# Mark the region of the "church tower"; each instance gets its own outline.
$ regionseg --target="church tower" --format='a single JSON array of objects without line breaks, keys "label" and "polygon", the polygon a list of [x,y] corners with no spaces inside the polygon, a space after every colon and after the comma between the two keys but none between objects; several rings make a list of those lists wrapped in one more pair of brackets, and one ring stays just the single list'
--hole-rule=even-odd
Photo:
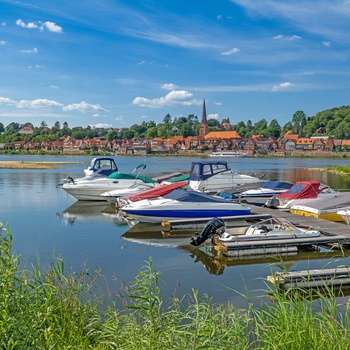
[{"label": "church tower", "polygon": [[207,133],[208,135],[209,130],[208,125],[206,111],[205,99],[203,100],[202,117],[199,129],[199,140],[204,141],[204,138]]}]

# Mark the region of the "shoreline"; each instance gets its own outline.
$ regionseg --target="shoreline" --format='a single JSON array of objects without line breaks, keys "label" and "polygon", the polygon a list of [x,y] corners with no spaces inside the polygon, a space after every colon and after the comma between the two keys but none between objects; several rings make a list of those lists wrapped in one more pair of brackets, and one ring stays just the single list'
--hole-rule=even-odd
[{"label": "shoreline", "polygon": [[58,168],[66,164],[82,164],[85,162],[43,162],[17,161],[0,161],[0,169],[41,169]]}]

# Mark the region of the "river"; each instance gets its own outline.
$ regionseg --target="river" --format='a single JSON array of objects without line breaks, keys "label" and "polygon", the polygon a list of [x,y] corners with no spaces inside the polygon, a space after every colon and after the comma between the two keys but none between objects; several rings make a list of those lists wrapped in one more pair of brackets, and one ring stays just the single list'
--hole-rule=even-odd
[{"label": "river", "polygon": [[[9,156],[1,155],[0,161],[10,160],[23,161],[56,161],[79,162],[79,164],[68,164],[52,169],[0,169],[0,220],[8,224],[13,236],[13,248],[15,254],[20,254],[22,263],[29,267],[38,258],[44,267],[55,257],[62,257],[65,263],[66,271],[80,271],[85,263],[91,272],[99,268],[102,274],[99,284],[100,292],[104,293],[107,299],[116,300],[123,285],[131,283],[141,268],[152,258],[154,268],[161,272],[160,285],[163,298],[167,301],[173,296],[188,298],[192,290],[198,290],[200,296],[207,295],[215,302],[230,302],[240,306],[245,304],[247,299],[241,297],[240,292],[256,301],[266,297],[265,279],[272,271],[279,270],[282,262],[278,260],[254,259],[223,261],[216,259],[208,249],[194,250],[188,243],[190,237],[163,237],[160,232],[150,240],[146,234],[134,233],[127,224],[118,218],[113,207],[104,204],[82,205],[56,185],[62,182],[67,176],[80,177],[92,157],[64,156]],[[338,159],[314,159],[226,158],[231,168],[244,173],[267,173],[269,179],[294,182],[298,180],[319,180],[335,189],[349,189],[349,179],[329,172],[316,171],[312,168],[324,168],[328,166],[348,164],[348,160]],[[189,171],[191,164],[197,158],[175,157],[116,157],[120,172],[131,172],[140,162],[147,165],[143,175],[154,176],[177,171]],[[348,264],[348,259],[325,251],[294,255],[284,260],[285,267],[291,270],[328,267],[334,265]]]}]

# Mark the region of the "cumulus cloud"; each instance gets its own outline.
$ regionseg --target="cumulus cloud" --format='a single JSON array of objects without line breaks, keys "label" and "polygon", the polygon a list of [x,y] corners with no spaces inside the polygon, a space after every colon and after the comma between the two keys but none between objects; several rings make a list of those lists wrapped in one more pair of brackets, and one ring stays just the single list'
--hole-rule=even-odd
[{"label": "cumulus cloud", "polygon": [[61,27],[55,23],[50,21],[42,22],[41,21],[35,22],[30,22],[26,23],[20,19],[16,20],[16,25],[23,28],[30,29],[37,29],[41,31],[46,30],[50,32],[61,33],[63,33],[63,31],[62,27]]},{"label": "cumulus cloud", "polygon": [[16,107],[19,108],[32,108],[51,107],[63,107],[63,104],[60,103],[52,100],[44,99],[37,99],[33,100],[22,100],[16,103]]},{"label": "cumulus cloud", "polygon": [[123,121],[124,116],[123,118],[123,116],[119,116],[115,117],[115,120],[118,121]]},{"label": "cumulus cloud", "polygon": [[0,46],[3,46],[7,44],[7,41],[0,40]]},{"label": "cumulus cloud", "polygon": [[20,50],[21,53],[30,54],[34,54],[38,53],[38,49],[36,48],[32,48],[34,49],[26,50]]},{"label": "cumulus cloud", "polygon": [[0,97],[0,104],[4,104],[11,105],[16,104],[16,101],[10,99],[5,97]]},{"label": "cumulus cloud", "polygon": [[281,83],[278,85],[273,86],[272,91],[276,91],[285,90],[293,87],[295,85],[289,82],[283,82],[285,83]]},{"label": "cumulus cloud", "polygon": [[179,87],[174,84],[170,83],[167,83],[162,85],[162,89],[169,90],[174,90]]},{"label": "cumulus cloud", "polygon": [[76,110],[81,112],[92,111],[99,111],[108,112],[107,110],[103,108],[98,104],[93,105],[85,102],[86,101],[83,101],[79,103],[70,104],[64,107],[63,108],[64,111],[69,111]]},{"label": "cumulus cloud", "polygon": [[216,119],[216,121],[219,117],[219,114],[217,113],[213,114],[209,114],[207,117],[207,119]]},{"label": "cumulus cloud", "polygon": [[290,41],[297,40],[301,39],[301,37],[297,35],[287,36],[281,34],[279,35],[278,35],[272,38],[276,40],[281,40]]},{"label": "cumulus cloud", "polygon": [[332,44],[328,41],[323,41],[322,44],[327,47],[330,47],[331,45]]},{"label": "cumulus cloud", "polygon": [[221,106],[223,104],[220,102],[214,102],[215,105]]},{"label": "cumulus cloud", "polygon": [[198,101],[193,99],[193,95],[187,91],[183,90],[173,90],[165,96],[159,98],[151,99],[140,97],[135,98],[132,103],[135,105],[141,106],[143,107],[158,108],[166,106],[176,106],[174,105],[185,106],[200,105],[202,101]]},{"label": "cumulus cloud", "polygon": [[100,123],[96,124],[89,124],[90,127],[94,129],[99,128],[107,129],[112,127],[112,125],[111,124],[107,124]]},{"label": "cumulus cloud", "polygon": [[239,52],[240,50],[237,48],[233,48],[227,51],[222,52],[221,55],[228,55],[228,56]]}]

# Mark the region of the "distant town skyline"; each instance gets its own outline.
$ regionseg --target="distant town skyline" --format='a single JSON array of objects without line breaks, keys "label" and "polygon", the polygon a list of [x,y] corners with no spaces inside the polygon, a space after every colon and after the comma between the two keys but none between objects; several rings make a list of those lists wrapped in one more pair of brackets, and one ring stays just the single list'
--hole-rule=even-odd
[{"label": "distant town skyline", "polygon": [[205,98],[208,119],[229,119],[232,124],[250,119],[254,123],[264,118],[269,122],[276,118],[282,127],[300,109],[309,117],[320,111],[349,104],[350,77],[348,70],[350,51],[350,2],[343,0],[307,0],[295,1],[262,0],[258,2],[250,0],[197,0],[185,2],[107,0],[98,4],[90,0],[75,2],[64,0],[56,3],[39,0],[29,2],[0,0],[2,10],[0,16],[0,120],[5,126],[13,122],[21,124],[29,122],[38,127],[43,120],[51,127],[58,120],[61,125],[66,121],[70,127],[82,126],[122,128],[152,120],[160,124],[167,113],[173,118],[194,114],[201,120],[202,104]]}]

